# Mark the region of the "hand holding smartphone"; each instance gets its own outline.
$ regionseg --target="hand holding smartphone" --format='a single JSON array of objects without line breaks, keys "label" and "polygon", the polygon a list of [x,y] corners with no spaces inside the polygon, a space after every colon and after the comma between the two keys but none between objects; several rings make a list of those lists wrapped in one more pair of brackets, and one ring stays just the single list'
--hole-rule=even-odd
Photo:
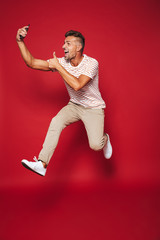
[{"label": "hand holding smartphone", "polygon": [[[30,25],[29,23],[28,26],[24,29],[28,32]],[[20,40],[23,40],[24,38],[24,36],[20,35]]]}]

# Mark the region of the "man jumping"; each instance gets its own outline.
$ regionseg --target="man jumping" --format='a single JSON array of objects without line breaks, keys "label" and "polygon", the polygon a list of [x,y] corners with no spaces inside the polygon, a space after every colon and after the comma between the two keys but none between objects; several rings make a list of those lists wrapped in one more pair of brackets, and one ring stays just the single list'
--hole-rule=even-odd
[{"label": "man jumping", "polygon": [[34,58],[29,51],[24,42],[24,38],[27,36],[28,25],[18,30],[16,38],[17,43],[24,61],[29,68],[40,70],[58,72],[63,79],[70,97],[69,103],[59,111],[59,112],[51,121],[42,149],[39,154],[38,159],[34,158],[35,161],[30,161],[23,159],[22,162],[23,166],[32,171],[42,176],[45,176],[47,167],[58,143],[59,137],[63,129],[70,124],[80,120],[82,121],[85,127],[87,134],[90,148],[96,151],[103,150],[105,159],[111,158],[112,152],[112,148],[108,134],[104,133],[104,109],[106,106],[104,101],[101,96],[98,83],[99,79],[98,72],[98,63],[95,59],[83,54],[85,43],[85,37],[79,32],[71,30],[66,33],[63,47],[64,51],[64,57],[58,59],[54,51],[53,58],[46,61]]}]

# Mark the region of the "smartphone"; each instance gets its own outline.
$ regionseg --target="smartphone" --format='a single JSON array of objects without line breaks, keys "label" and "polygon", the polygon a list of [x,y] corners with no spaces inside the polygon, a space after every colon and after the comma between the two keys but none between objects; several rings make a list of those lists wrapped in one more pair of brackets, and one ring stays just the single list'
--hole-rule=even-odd
[{"label": "smartphone", "polygon": [[[30,24],[28,24],[28,26],[24,29],[27,31],[27,33],[30,25]],[[20,34],[20,39],[23,40],[25,38],[21,35]]]}]

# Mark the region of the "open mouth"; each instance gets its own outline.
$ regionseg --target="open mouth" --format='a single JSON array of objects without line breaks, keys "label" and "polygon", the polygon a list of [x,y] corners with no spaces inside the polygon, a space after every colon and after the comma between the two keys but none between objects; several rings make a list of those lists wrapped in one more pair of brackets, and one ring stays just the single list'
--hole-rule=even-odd
[{"label": "open mouth", "polygon": [[69,53],[70,52],[66,50],[65,52],[64,50],[65,55]]}]

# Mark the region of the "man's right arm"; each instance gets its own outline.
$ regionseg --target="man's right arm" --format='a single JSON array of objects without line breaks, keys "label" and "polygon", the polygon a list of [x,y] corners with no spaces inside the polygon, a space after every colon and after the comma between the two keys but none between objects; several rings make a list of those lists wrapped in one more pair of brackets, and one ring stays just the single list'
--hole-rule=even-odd
[{"label": "man's right arm", "polygon": [[51,69],[49,67],[49,63],[47,61],[34,58],[29,51],[24,42],[23,39],[20,38],[20,34],[23,38],[25,38],[27,34],[26,27],[28,26],[24,27],[18,30],[16,38],[17,43],[20,50],[21,55],[23,59],[27,66],[33,69],[41,70],[46,71],[50,71]]}]

